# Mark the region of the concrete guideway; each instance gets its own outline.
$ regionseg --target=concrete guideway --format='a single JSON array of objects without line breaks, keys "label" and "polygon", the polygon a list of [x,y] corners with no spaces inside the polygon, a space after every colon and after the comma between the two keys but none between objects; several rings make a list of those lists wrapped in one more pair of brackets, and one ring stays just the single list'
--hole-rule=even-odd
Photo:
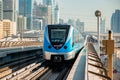
[{"label": "concrete guideway", "polygon": [[18,52],[30,51],[31,50],[42,49],[42,46],[32,46],[24,47],[22,46],[20,47],[8,48],[0,49],[0,58],[3,57],[7,56],[8,54],[12,54]]},{"label": "concrete guideway", "polygon": [[75,62],[71,70],[69,76],[68,74],[67,80],[81,80],[79,79],[84,80],[85,80],[85,76],[86,70],[85,72],[86,66],[86,50],[84,47],[83,49],[78,56],[78,57]]},{"label": "concrete guideway", "polygon": [[31,50],[38,49],[42,49],[42,47],[40,47],[44,44],[42,42],[34,41],[3,41],[1,42],[0,43],[0,57],[3,57],[7,55],[8,54],[19,52]]}]

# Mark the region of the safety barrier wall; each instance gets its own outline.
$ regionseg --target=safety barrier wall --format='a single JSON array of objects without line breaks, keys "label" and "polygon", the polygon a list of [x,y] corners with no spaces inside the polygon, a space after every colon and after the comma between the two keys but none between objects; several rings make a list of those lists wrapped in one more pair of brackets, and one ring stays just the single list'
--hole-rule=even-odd
[{"label": "safety barrier wall", "polygon": [[24,46],[22,47],[29,46],[39,46],[43,45],[43,43],[38,41],[1,41],[0,44],[0,48],[14,47],[15,47]]}]

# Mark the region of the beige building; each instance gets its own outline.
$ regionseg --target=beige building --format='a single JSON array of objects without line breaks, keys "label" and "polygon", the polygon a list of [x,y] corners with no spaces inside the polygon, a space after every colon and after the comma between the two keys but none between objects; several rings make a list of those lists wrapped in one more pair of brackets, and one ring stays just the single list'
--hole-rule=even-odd
[{"label": "beige building", "polygon": [[47,19],[47,24],[52,24],[51,15],[51,6],[48,6]]},{"label": "beige building", "polygon": [[0,39],[5,38],[9,36],[16,35],[16,23],[14,22],[9,21],[11,20],[4,20],[0,21]]},{"label": "beige building", "polygon": [[3,38],[3,23],[0,19],[0,39]]}]

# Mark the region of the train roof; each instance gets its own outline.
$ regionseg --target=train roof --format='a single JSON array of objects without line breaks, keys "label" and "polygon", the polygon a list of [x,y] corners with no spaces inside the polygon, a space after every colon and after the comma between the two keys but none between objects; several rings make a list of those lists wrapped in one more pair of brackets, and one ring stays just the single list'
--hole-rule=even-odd
[{"label": "train roof", "polygon": [[46,26],[70,26],[72,25],[64,24],[50,24],[48,25]]}]

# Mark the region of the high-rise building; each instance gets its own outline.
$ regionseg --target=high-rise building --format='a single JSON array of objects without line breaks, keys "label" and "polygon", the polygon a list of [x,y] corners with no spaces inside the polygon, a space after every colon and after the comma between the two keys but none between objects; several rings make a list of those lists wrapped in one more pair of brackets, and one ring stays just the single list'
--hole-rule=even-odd
[{"label": "high-rise building", "polygon": [[45,13],[44,13],[45,10],[46,11],[45,6],[44,9],[44,11],[40,11],[42,10],[41,9],[44,7],[39,7],[41,6],[39,5],[43,5],[37,0],[34,1],[33,12],[33,30],[42,30],[43,24],[43,20],[41,15],[42,13],[43,12],[43,13],[45,16]]},{"label": "high-rise building", "polygon": [[48,6],[47,18],[47,24],[51,24],[52,23],[51,18],[51,6]]},{"label": "high-rise building", "polygon": [[[5,26],[4,23],[9,24],[11,24],[7,26],[10,26],[10,34],[9,34],[10,36],[15,35],[16,35],[16,29],[17,15],[17,0],[2,0],[3,2],[2,1],[3,7],[2,5],[3,9],[2,11],[3,15],[3,31]],[[9,31],[7,32],[8,34],[9,32]]]},{"label": "high-rise building", "polygon": [[43,4],[43,0],[36,0],[41,4]]},{"label": "high-rise building", "polygon": [[16,6],[16,0],[2,0],[3,2],[3,19],[8,19],[12,21],[15,21],[16,23],[17,17],[16,19],[17,13],[17,9],[16,11],[17,6],[16,8],[17,4]]},{"label": "high-rise building", "polygon": [[59,22],[59,8],[57,4],[55,8],[55,12],[54,17],[55,15],[54,20],[55,24],[58,24]]},{"label": "high-rise building", "polygon": [[83,32],[84,32],[84,22],[80,22],[80,31]]},{"label": "high-rise building", "polygon": [[105,33],[106,31],[105,23],[105,19],[102,19],[101,17],[100,26],[100,31],[101,33]]},{"label": "high-rise building", "polygon": [[116,9],[115,11],[116,12],[112,14],[111,21],[111,30],[116,33],[120,33],[120,10]]},{"label": "high-rise building", "polygon": [[64,20],[60,18],[59,19],[59,24],[64,24]]},{"label": "high-rise building", "polygon": [[52,5],[53,4],[53,0],[43,0],[43,4],[48,5]]},{"label": "high-rise building", "polygon": [[73,25],[71,26],[75,27],[75,23],[74,19],[68,19],[68,20],[67,24],[69,25]]},{"label": "high-rise building", "polygon": [[51,23],[54,24],[55,23],[54,19],[55,21],[55,15],[54,17],[55,13],[55,9],[56,1],[54,0],[43,0],[43,5],[51,6]]},{"label": "high-rise building", "polygon": [[78,18],[76,21],[76,27],[80,32],[84,32],[84,22],[81,22]]},{"label": "high-rise building", "polygon": [[0,20],[4,19],[3,18],[3,0],[0,0]]},{"label": "high-rise building", "polygon": [[0,21],[0,39],[4,38],[3,37],[3,23],[1,19]]},{"label": "high-rise building", "polygon": [[[47,24],[51,24],[51,6],[47,5],[44,5],[40,3],[41,4],[37,4],[37,2],[34,2],[33,15],[33,28],[34,30],[38,29],[36,30],[41,29],[43,30],[44,28]],[[41,24],[41,26],[39,25],[37,24]]]},{"label": "high-rise building", "polygon": [[19,15],[17,21],[17,32],[20,33],[24,32],[25,29],[26,31],[26,24],[27,20],[26,22],[26,17],[25,17],[21,15]]},{"label": "high-rise building", "polygon": [[43,20],[38,18],[39,19],[35,19],[34,22],[34,30],[43,30]]},{"label": "high-rise building", "polygon": [[33,17],[32,19],[33,14],[32,16],[33,12],[33,5],[34,1],[32,0],[19,0],[19,15],[22,15],[27,18],[27,30],[31,30],[33,25],[32,26],[32,21]]}]

